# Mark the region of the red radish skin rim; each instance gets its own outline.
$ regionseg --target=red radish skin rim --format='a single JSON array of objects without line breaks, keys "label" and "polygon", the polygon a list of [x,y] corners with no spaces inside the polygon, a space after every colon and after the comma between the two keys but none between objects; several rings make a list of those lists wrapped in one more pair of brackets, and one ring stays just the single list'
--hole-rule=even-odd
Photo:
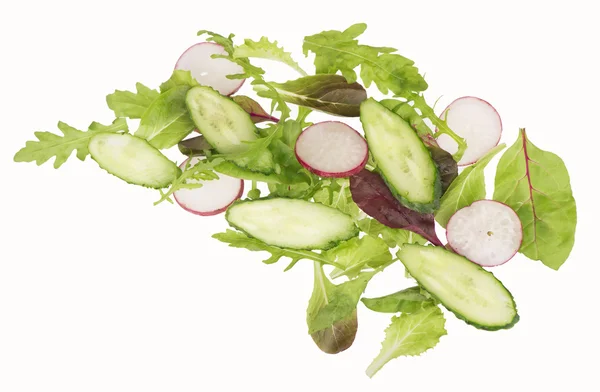
[{"label": "red radish skin rim", "polygon": [[349,177],[358,173],[365,167],[368,161],[369,154],[368,153],[368,144],[364,137],[357,131],[344,122],[338,121],[324,121],[322,122],[316,123],[306,128],[300,135],[297,140],[298,140],[311,128],[317,125],[328,123],[336,123],[341,124],[346,126],[357,134],[361,139],[365,146],[366,152],[364,160],[356,167],[348,171],[344,172],[338,172],[334,173],[328,172],[324,172],[317,169],[313,168],[300,158],[298,154],[296,147],[295,150],[295,155],[300,164],[305,168],[311,172],[321,177],[342,178]]},{"label": "red radish skin rim", "polygon": [[[212,45],[217,46],[223,49],[225,48],[221,45],[213,42],[200,42],[202,43],[197,43],[191,46],[187,49],[181,54],[176,62],[174,69],[174,70],[178,70],[177,66],[181,60],[184,55],[193,48],[200,45]],[[226,96],[230,96],[234,94],[239,91],[244,84],[246,80],[247,79],[240,79],[241,81],[238,87],[233,91],[230,93]]]},{"label": "red radish skin rim", "polygon": [[[448,247],[455,253],[482,267],[491,268],[503,265],[514,258],[514,257],[519,251],[521,247],[523,239],[523,225],[520,218],[519,218],[517,213],[509,206],[505,203],[494,200],[486,199],[481,199],[483,200],[478,200],[463,208],[469,207],[477,203],[482,202],[489,201],[504,205],[508,208],[517,216],[519,224],[521,228],[521,237],[519,241],[519,245],[516,250],[508,259],[501,263],[491,266],[483,266],[469,259],[451,246],[450,241],[448,241],[448,230],[446,230],[447,247]],[[450,218],[446,227],[448,227],[451,221],[460,209],[454,213]]]},{"label": "red radish skin rim", "polygon": [[[501,117],[495,107],[485,100],[478,97],[472,96],[464,96],[456,99],[449,104],[440,115],[439,119],[444,120],[444,115],[451,105],[452,105],[459,100],[466,99],[475,99],[480,101],[488,105],[496,114],[499,120],[500,124],[500,133],[496,142],[491,148],[491,149],[497,146],[500,142],[503,130],[503,126]],[[463,167],[471,165],[477,162],[481,157],[476,160],[468,163],[458,164],[458,166]],[[438,128],[436,126],[435,133],[438,133]]]},{"label": "red radish skin rim", "polygon": [[[244,189],[244,181],[240,178],[240,191],[233,200],[229,204],[222,208],[213,211],[205,212],[201,212],[190,209],[181,203],[177,198],[176,191],[173,195],[174,199],[181,208],[190,213],[201,216],[214,216],[226,211],[233,203],[242,197]],[[185,166],[189,158],[184,160],[179,167],[183,169]]]}]

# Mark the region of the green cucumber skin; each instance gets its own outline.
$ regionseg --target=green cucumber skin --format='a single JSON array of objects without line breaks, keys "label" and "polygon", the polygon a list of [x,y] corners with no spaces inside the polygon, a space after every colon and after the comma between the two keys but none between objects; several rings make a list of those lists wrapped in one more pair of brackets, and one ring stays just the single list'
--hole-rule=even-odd
[{"label": "green cucumber skin", "polygon": [[[383,172],[383,171],[378,168],[376,170],[381,176],[388,187],[394,196],[401,204],[410,209],[424,214],[436,212],[440,205],[440,199],[442,195],[442,188],[441,179],[438,168],[433,161],[430,151],[426,148],[422,141],[418,138],[420,143],[423,144],[423,149],[428,155],[433,165],[435,173],[433,188],[433,197],[431,203],[424,203],[414,202],[399,194],[399,193],[391,183]],[[399,121],[406,122],[404,119],[377,101],[373,101],[386,110],[398,117]],[[364,130],[366,120],[362,114],[361,117],[361,121]],[[368,144],[369,142],[368,132],[365,132],[365,136]],[[407,123],[408,128],[412,129],[412,127]],[[364,101],[361,107],[367,102],[369,101]],[[376,162],[378,160],[374,157]]]},{"label": "green cucumber skin", "polygon": [[434,193],[434,201],[430,203],[425,204],[412,202],[408,200],[399,194],[396,190],[390,183],[383,172],[378,169],[376,170],[380,175],[394,196],[401,204],[410,209],[424,214],[434,213],[440,206],[440,200],[442,193],[442,186],[439,171],[436,166],[435,172]]},{"label": "green cucumber skin", "polygon": [[[105,167],[90,153],[90,157],[96,162],[101,169],[105,171],[109,174],[131,185],[141,186],[146,188],[153,189],[161,189],[168,188],[172,183],[175,179],[181,175],[182,171],[176,164],[170,161],[161,153],[146,140],[129,134],[118,135],[120,136],[127,135],[135,138],[146,143],[150,148],[154,149],[168,161],[173,164],[173,177],[170,181],[163,184],[157,185],[151,185],[144,183],[140,183],[132,182],[127,179],[112,173],[109,169]],[[95,137],[101,135],[117,135],[119,134],[107,133],[98,133],[91,138],[90,137],[90,142]]]},{"label": "green cucumber skin", "polygon": [[[448,310],[454,314],[457,318],[478,329],[489,331],[495,331],[512,328],[517,324],[520,319],[518,312],[516,303],[512,294],[501,281],[494,276],[491,272],[486,270],[482,267],[474,263],[472,264],[477,268],[479,273],[483,272],[484,273],[492,276],[495,280],[504,290],[510,298],[515,315],[512,320],[505,324],[499,325],[487,325],[472,321],[459,312],[446,305],[440,297],[430,292],[427,288],[422,285],[418,278],[411,273],[411,277],[416,280],[420,287],[429,294],[432,298],[440,303]],[[462,256],[456,255],[463,258],[467,263],[473,263]],[[408,273],[410,273],[409,268],[405,265]],[[407,245],[410,246],[420,246],[418,245]],[[446,250],[446,251],[450,252],[452,251]]]},{"label": "green cucumber skin", "polygon": [[[257,173],[268,175],[275,173],[275,165],[272,153],[268,150],[264,150],[259,158],[245,163],[246,158],[233,158],[229,160],[241,168]],[[227,100],[237,107],[240,116],[247,117],[248,121],[255,128],[250,116],[247,112],[232,99],[224,96],[214,89],[207,86],[196,86],[187,91],[185,103],[191,118],[198,130],[206,139],[209,144],[218,151],[215,146],[206,135],[202,133],[202,126],[198,124],[194,115],[194,109],[191,100],[187,98],[190,97],[199,89],[209,92],[223,100]],[[258,138],[259,136],[255,130],[254,133]],[[254,161],[254,165],[250,164]]]},{"label": "green cucumber skin", "polygon": [[[228,208],[225,214],[225,218],[229,225],[239,231],[250,237],[266,243],[266,242],[260,239],[253,236],[245,230],[234,224],[229,220],[229,215],[230,209],[236,205],[255,202],[260,201],[277,199],[298,200],[300,199],[296,199],[283,197],[271,196],[267,196],[253,200],[248,199],[242,200],[238,200],[231,204]],[[294,248],[289,248],[296,250],[328,250],[333,248],[346,241],[358,236],[360,232],[359,228],[355,224],[353,233],[347,238],[343,238],[338,240],[330,241],[322,246],[316,247]],[[268,243],[266,244],[277,248],[285,249],[283,247],[276,245],[272,245]],[[340,214],[347,215],[342,212],[338,210]]]}]

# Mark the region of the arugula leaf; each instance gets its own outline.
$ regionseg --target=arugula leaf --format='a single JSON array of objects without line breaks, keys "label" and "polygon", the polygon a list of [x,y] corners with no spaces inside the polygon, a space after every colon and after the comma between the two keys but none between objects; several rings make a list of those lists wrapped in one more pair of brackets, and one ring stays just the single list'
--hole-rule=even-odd
[{"label": "arugula leaf", "polygon": [[243,95],[236,95],[231,98],[235,102],[241,107],[248,113],[249,113],[252,120],[255,124],[267,121],[278,122],[280,120],[270,115],[262,108],[260,104],[251,98]]},{"label": "arugula leaf", "polygon": [[439,341],[441,337],[447,334],[445,327],[445,319],[443,314],[439,307],[435,305],[424,306],[422,310],[412,313],[404,313],[400,316],[394,316],[390,325],[385,331],[386,335],[382,345],[382,350],[367,369],[366,374],[371,378],[387,363],[391,360],[400,356],[413,356],[418,355],[434,347]]},{"label": "arugula leaf", "polygon": [[291,259],[291,262],[285,270],[286,271],[292,268],[298,261],[303,259],[312,260],[319,264],[322,263],[332,265],[336,267],[340,267],[340,265],[330,260],[315,252],[304,250],[300,250],[281,248],[269,245],[257,239],[248,236],[241,232],[227,229],[226,232],[214,234],[212,237],[224,243],[228,243],[230,247],[247,249],[251,251],[265,251],[271,253],[272,256],[262,261],[266,264],[272,264],[277,262],[283,257]]},{"label": "arugula leaf", "polygon": [[146,110],[159,95],[158,91],[151,89],[140,83],[136,83],[136,93],[128,91],[115,90],[114,93],[107,95],[106,101],[110,109],[114,112],[116,117],[127,117],[133,119],[137,119],[141,118]]},{"label": "arugula leaf", "polygon": [[243,79],[250,78],[254,80],[250,83],[254,86],[260,86],[268,89],[274,92],[272,103],[271,111],[278,110],[281,114],[280,121],[287,119],[290,115],[290,110],[285,101],[277,93],[274,87],[263,78],[264,70],[251,64],[247,57],[234,57],[235,50],[235,46],[233,42],[234,34],[230,34],[227,38],[219,34],[206,30],[202,30],[197,33],[198,37],[205,34],[209,35],[207,41],[215,42],[223,46],[228,55],[212,55],[216,58],[225,58],[239,65],[243,68],[244,72],[236,75],[228,75],[227,77],[231,79]]},{"label": "arugula leaf", "polygon": [[182,189],[196,189],[201,187],[204,185],[199,181],[206,181],[218,179],[218,175],[214,171],[215,167],[224,160],[220,159],[216,159],[212,161],[204,160],[199,160],[192,165],[192,159],[188,159],[184,168],[179,177],[172,182],[169,189],[165,194],[161,189],[161,199],[154,203],[155,206],[165,201],[173,202],[169,197],[176,191]]},{"label": "arugula leaf", "polygon": [[335,268],[329,276],[333,279],[343,276],[347,276],[352,278],[358,276],[364,267],[377,268],[392,262],[392,256],[385,241],[378,237],[367,235],[359,239],[356,237],[341,244],[336,247],[325,252],[323,256],[327,257],[341,265],[343,269]]},{"label": "arugula leaf", "polygon": [[402,205],[393,195],[385,182],[379,174],[378,174],[365,169],[350,178],[350,190],[354,201],[359,207],[364,212],[386,226],[397,229],[406,229],[422,236],[435,245],[443,245],[435,233],[434,214],[424,214],[410,209]]},{"label": "arugula leaf", "polygon": [[343,32],[332,30],[310,36],[304,37],[303,51],[306,56],[309,51],[315,54],[316,73],[335,73],[340,71],[350,84],[357,81],[357,76],[354,70],[360,65],[361,69],[360,76],[366,88],[373,82],[384,95],[391,91],[398,96],[407,97],[414,93],[426,90],[428,85],[415,67],[413,61],[398,54],[390,54],[397,49],[386,47],[375,47],[359,44],[356,38],[366,30],[367,26],[363,22],[351,26]]},{"label": "arugula leaf", "polygon": [[565,262],[573,247],[577,221],[576,203],[571,190],[569,174],[563,160],[556,155],[538,148],[527,137],[525,129],[521,129],[517,140],[503,155],[498,164],[495,181],[494,199],[505,203],[516,211],[523,224],[523,241],[519,251],[531,259],[542,261],[546,266],[556,270]]},{"label": "arugula leaf", "polygon": [[281,62],[291,67],[303,76],[308,74],[300,67],[298,63],[293,60],[291,53],[285,52],[283,48],[278,46],[277,41],[270,42],[268,38],[263,36],[259,41],[254,41],[250,39],[245,39],[244,44],[241,45],[234,48],[233,55],[234,58],[259,58],[277,61]]},{"label": "arugula leaf", "polygon": [[77,150],[76,157],[82,161],[89,155],[88,145],[91,137],[98,133],[111,133],[128,132],[127,121],[123,118],[116,118],[111,125],[103,125],[94,121],[89,127],[87,132],[76,129],[63,122],[59,122],[57,126],[64,136],[60,136],[49,132],[35,132],[38,141],[27,141],[26,146],[17,152],[14,157],[14,162],[31,162],[35,161],[38,166],[43,164],[51,158],[55,156],[54,167],[57,169],[66,162],[74,150]]},{"label": "arugula leaf", "polygon": [[416,286],[399,291],[398,292],[381,297],[375,298],[362,298],[361,300],[366,307],[372,311],[384,313],[413,313],[421,310],[434,304],[434,301],[422,294],[420,287]]},{"label": "arugula leaf", "polygon": [[184,85],[171,88],[162,93],[150,106],[142,116],[138,130],[135,132],[135,136],[145,139],[154,147],[158,149],[162,149],[169,148],[175,145],[195,129],[195,125],[189,115],[185,101],[185,98],[190,86]]},{"label": "arugula leaf", "polygon": [[335,285],[328,280],[320,263],[314,263],[314,285],[313,292],[309,301],[307,312],[307,323],[310,334],[333,327],[338,322],[347,320],[355,311],[358,302],[369,281],[378,271],[366,272],[361,273],[357,278],[343,283],[339,285]]},{"label": "arugula leaf", "polygon": [[505,144],[500,144],[491,150],[476,163],[464,169],[456,179],[452,183],[440,201],[440,207],[435,214],[435,218],[442,227],[446,227],[451,216],[460,209],[473,203],[474,201],[484,199],[486,196],[484,170],[487,165],[499,151],[505,148]]},{"label": "arugula leaf", "polygon": [[274,99],[276,93],[287,102],[318,110],[323,112],[341,116],[352,117],[358,117],[360,114],[360,103],[367,98],[366,90],[357,82],[349,84],[343,76],[337,75],[322,74],[307,76],[301,78],[283,83],[270,83],[275,91],[264,88],[257,88],[257,94],[262,97]]}]

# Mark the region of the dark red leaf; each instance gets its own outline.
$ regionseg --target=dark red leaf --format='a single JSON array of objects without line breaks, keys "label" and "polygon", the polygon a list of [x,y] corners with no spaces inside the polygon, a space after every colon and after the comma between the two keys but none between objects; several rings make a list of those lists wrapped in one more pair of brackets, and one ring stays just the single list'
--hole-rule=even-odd
[{"label": "dark red leaf", "polygon": [[443,245],[435,233],[435,223],[433,214],[423,214],[407,208],[402,205],[393,195],[380,175],[364,169],[356,175],[350,177],[350,188],[353,200],[359,207],[364,212],[386,226],[392,228],[409,230],[422,236],[435,245],[441,246]]},{"label": "dark red leaf", "polygon": [[442,193],[446,193],[445,192],[453,181],[458,175],[458,166],[452,155],[446,151],[440,148],[436,140],[430,135],[421,136],[421,137],[425,145],[431,153],[432,158],[436,165],[440,174],[442,186]]}]

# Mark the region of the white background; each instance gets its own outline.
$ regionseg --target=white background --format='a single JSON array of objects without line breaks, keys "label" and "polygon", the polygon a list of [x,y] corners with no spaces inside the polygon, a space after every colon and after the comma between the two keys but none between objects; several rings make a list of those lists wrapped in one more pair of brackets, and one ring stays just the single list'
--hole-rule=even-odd
[{"label": "white background", "polygon": [[[318,1],[88,1],[4,1],[0,7],[0,112],[2,116],[0,154],[2,181],[0,192],[0,392],[35,391],[323,391],[336,389],[348,391],[508,391],[599,391],[598,243],[595,222],[598,218],[598,113],[599,79],[597,2],[593,1],[497,1],[370,1],[362,3]],[[302,36],[328,29],[342,29],[361,20],[370,25],[361,42],[394,48],[415,61],[430,85],[426,98],[446,103],[461,95],[477,95],[495,104],[506,126],[502,141],[512,145],[519,127],[526,127],[531,140],[540,148],[558,153],[568,165],[579,214],[576,244],[569,260],[558,273],[520,256],[494,271],[516,297],[521,319],[514,329],[493,333],[476,330],[447,313],[447,334],[435,349],[420,357],[395,359],[371,380],[363,372],[378,352],[390,316],[369,312],[359,304],[359,333],[352,349],[333,357],[319,352],[307,332],[304,315],[312,287],[312,265],[304,261],[285,274],[284,264],[262,265],[260,254],[229,248],[209,236],[226,228],[223,217],[200,218],[169,204],[152,207],[158,193],[126,184],[98,169],[93,161],[81,162],[73,158],[60,168],[12,162],[13,155],[36,130],[55,130],[58,119],[83,129],[92,121],[110,122],[112,118],[104,97],[115,89],[132,89],[138,81],[154,87],[167,78],[179,54],[196,41],[196,30],[204,29],[256,39],[264,35],[278,40],[309,70],[312,62],[301,55]],[[410,285],[397,265],[371,282],[366,295],[385,294]],[[276,65],[267,72],[283,78]],[[490,184],[496,159],[487,174]]]}]

